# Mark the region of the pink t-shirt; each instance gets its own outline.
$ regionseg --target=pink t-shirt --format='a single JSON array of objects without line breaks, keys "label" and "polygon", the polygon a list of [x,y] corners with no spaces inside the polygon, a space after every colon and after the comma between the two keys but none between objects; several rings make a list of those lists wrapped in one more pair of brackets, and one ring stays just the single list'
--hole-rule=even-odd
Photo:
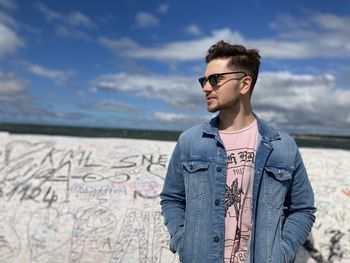
[{"label": "pink t-shirt", "polygon": [[252,223],[252,192],[254,173],[254,167],[258,138],[258,128],[256,119],[251,125],[241,130],[233,132],[224,132],[220,131],[220,136],[225,146],[228,159],[225,199],[225,240],[224,263],[237,263],[246,262]]}]

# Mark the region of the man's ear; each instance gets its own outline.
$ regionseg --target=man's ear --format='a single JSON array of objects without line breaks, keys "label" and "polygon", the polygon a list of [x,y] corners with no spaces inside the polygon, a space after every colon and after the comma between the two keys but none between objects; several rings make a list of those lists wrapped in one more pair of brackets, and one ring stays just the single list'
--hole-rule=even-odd
[{"label": "man's ear", "polygon": [[248,76],[244,77],[241,81],[240,89],[240,93],[243,95],[245,95],[249,94],[251,89],[252,79],[250,76]]}]

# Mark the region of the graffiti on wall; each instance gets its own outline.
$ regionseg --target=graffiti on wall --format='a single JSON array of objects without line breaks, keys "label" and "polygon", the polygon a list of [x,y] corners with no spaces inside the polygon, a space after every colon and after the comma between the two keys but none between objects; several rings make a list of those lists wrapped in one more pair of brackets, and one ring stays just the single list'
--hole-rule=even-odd
[{"label": "graffiti on wall", "polygon": [[168,249],[169,238],[163,223],[159,203],[159,196],[163,183],[169,156],[169,143],[155,147],[152,142],[129,140],[99,140],[38,136],[9,136],[7,141],[1,141],[0,192],[0,262],[151,262],[176,262],[176,257]]},{"label": "graffiti on wall", "polygon": [[[140,140],[116,139],[96,139],[0,134],[0,262],[60,262],[167,263],[178,262],[177,257],[168,249],[169,239],[160,211],[159,196],[163,184],[167,166],[175,143]],[[317,220],[311,236],[298,256],[299,262],[350,262],[350,238],[349,219],[350,184],[349,165],[350,153],[346,151],[302,149],[302,153],[316,195],[317,213]]]},{"label": "graffiti on wall", "polygon": [[301,149],[306,167],[315,193],[315,203],[317,208],[316,217],[316,221],[313,227],[312,233],[303,247],[304,252],[300,254],[300,259],[296,261],[301,263],[308,259],[308,262],[329,263],[350,262],[350,208],[348,191],[350,183],[350,152],[343,150],[319,149]]}]

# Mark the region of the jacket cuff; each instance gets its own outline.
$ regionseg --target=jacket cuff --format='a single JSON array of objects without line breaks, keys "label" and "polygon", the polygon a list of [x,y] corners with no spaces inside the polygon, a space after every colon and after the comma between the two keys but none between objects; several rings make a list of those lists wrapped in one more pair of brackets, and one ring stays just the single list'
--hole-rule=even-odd
[{"label": "jacket cuff", "polygon": [[182,242],[184,232],[184,228],[182,226],[175,234],[170,240],[170,250],[174,253],[178,252],[179,253],[181,249],[180,246]]},{"label": "jacket cuff", "polygon": [[296,256],[294,252],[285,241],[282,241],[283,251],[285,259],[285,261],[286,263],[290,263],[294,262],[295,256]]}]

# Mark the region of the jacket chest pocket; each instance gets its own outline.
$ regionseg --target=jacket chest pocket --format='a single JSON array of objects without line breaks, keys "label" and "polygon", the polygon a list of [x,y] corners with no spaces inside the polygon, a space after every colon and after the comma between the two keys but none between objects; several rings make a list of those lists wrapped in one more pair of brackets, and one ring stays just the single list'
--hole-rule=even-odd
[{"label": "jacket chest pocket", "polygon": [[283,205],[285,198],[286,193],[290,183],[292,176],[292,172],[283,168],[269,167],[265,167],[263,180],[264,196],[264,201],[270,205],[278,209]]},{"label": "jacket chest pocket", "polygon": [[186,194],[194,199],[198,198],[205,193],[205,179],[208,173],[209,165],[209,161],[201,161],[197,160],[195,161],[186,161],[183,163],[184,173],[184,177],[186,189]]}]

